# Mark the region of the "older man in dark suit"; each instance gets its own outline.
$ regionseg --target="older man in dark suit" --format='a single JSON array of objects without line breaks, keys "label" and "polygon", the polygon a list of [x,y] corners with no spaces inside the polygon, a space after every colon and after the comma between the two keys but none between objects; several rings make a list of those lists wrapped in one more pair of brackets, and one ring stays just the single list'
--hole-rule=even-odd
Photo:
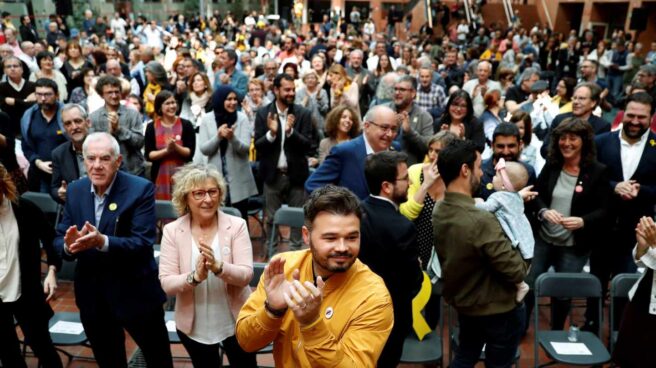
[{"label": "older man in dark suit", "polygon": [[128,332],[143,352],[148,367],[173,367],[171,354],[162,306],[166,298],[158,279],[158,270],[154,259],[152,246],[156,237],[154,187],[148,180],[118,170],[122,159],[118,142],[109,133],[93,133],[88,136],[83,145],[84,161],[88,176],[68,185],[67,196],[77,200],[66,201],[63,219],[57,227],[56,247],[63,252],[65,259],[77,259],[75,278],[75,296],[81,319],[99,367],[127,367],[124,328]]},{"label": "older man in dark suit", "polygon": [[[656,134],[650,131],[650,114],[654,101],[647,93],[641,92],[628,96],[621,130],[599,135],[596,140],[598,160],[609,167],[611,189],[613,194],[610,213],[613,226],[611,239],[593,249],[590,260],[591,272],[599,278],[605,291],[612,274],[636,272],[636,265],[633,259],[632,250],[636,243],[635,229],[642,216],[653,217],[656,200]],[[589,308],[586,314],[586,329],[597,330],[593,323],[598,323],[598,317],[595,308]]]},{"label": "older man in dark suit", "polygon": [[399,122],[394,111],[387,106],[377,105],[368,112],[364,120],[364,134],[350,141],[339,144],[333,147],[325,160],[309,178],[305,184],[306,191],[310,192],[327,184],[334,184],[348,188],[356,194],[361,200],[366,198],[370,194],[364,174],[365,159],[368,155],[390,149],[399,131]]},{"label": "older man in dark suit", "polygon": [[400,360],[403,348],[403,342],[412,329],[412,300],[421,286],[423,278],[419,260],[416,230],[415,225],[398,212],[399,205],[407,200],[407,193],[409,185],[407,155],[399,152],[385,151],[368,156],[366,160],[364,172],[371,194],[361,204],[363,215],[361,225],[361,245],[359,258],[383,279],[390,293],[394,309],[394,326],[378,361],[377,367],[396,367]]}]

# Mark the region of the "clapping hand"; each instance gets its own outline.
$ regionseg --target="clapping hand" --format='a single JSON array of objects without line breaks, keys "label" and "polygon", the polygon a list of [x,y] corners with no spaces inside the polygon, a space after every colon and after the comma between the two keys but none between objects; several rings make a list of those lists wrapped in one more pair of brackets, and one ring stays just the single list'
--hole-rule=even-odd
[{"label": "clapping hand", "polygon": [[404,132],[409,132],[411,128],[409,115],[406,110],[402,112],[397,114],[397,119]]},{"label": "clapping hand", "polygon": [[650,246],[648,247],[656,248],[656,224],[652,218],[647,216],[643,216],[640,220],[637,226],[636,231],[636,235],[639,245],[645,247]]},{"label": "clapping hand", "polygon": [[424,182],[423,182],[427,187],[431,187],[434,182],[440,177],[440,175],[437,168],[437,161],[433,162],[424,164],[422,170],[423,170]]},{"label": "clapping hand", "polygon": [[292,274],[293,280],[290,282],[288,292],[283,293],[284,300],[293,313],[295,318],[302,326],[311,324],[320,317],[320,309],[323,295],[323,291],[325,284],[319,275],[316,280],[316,287],[311,281],[300,282],[300,273],[297,268]]},{"label": "clapping hand", "polygon": [[294,126],[295,122],[295,116],[292,114],[288,114],[287,117],[285,129],[285,134],[288,135],[290,134]]},{"label": "clapping hand", "polygon": [[287,304],[285,300],[284,295],[288,290],[290,283],[285,279],[284,268],[285,260],[279,257],[271,260],[264,270],[263,275],[263,282],[266,295],[266,300],[271,309],[281,310],[286,308]]},{"label": "clapping hand", "polygon": [[269,113],[267,117],[267,126],[271,134],[274,138],[277,134],[278,130],[278,115],[270,112]]},{"label": "clapping hand", "polygon": [[104,235],[100,233],[96,227],[92,225],[87,221],[79,232],[75,225],[69,227],[64,237],[64,240],[70,253],[75,254],[82,251],[94,248],[101,248],[104,244]]}]

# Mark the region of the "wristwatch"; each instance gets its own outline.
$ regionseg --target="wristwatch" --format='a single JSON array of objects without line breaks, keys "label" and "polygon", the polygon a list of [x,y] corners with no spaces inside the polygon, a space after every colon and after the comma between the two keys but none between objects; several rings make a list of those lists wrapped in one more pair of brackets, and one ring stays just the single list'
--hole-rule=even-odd
[{"label": "wristwatch", "polygon": [[197,281],[194,276],[195,276],[195,270],[193,270],[193,271],[189,273],[186,279],[186,282],[191,285],[194,286],[198,286],[196,285],[200,284],[200,281]]},{"label": "wristwatch", "polygon": [[219,277],[222,273],[223,272],[224,262],[222,261],[221,260],[217,271],[215,272],[213,272],[215,276]]},{"label": "wristwatch", "polygon": [[288,308],[286,307],[282,309],[274,309],[269,305],[268,301],[265,300],[264,306],[266,311],[270,314],[276,318],[280,318],[284,316],[287,311]]}]

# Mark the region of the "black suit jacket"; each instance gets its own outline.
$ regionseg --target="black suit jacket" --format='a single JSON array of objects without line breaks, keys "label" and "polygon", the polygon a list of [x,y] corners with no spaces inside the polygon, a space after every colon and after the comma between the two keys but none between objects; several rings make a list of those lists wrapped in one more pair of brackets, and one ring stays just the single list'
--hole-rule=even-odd
[{"label": "black suit jacket", "polygon": [[[577,181],[577,186],[581,190],[575,189],[572,199],[570,216],[581,217],[584,221],[584,227],[574,231],[575,250],[580,253],[584,253],[602,242],[607,241],[608,227],[608,209],[610,198],[608,169],[603,163],[595,162],[588,164],[582,164]],[[562,171],[562,165],[547,163],[541,172],[533,189],[539,193],[535,200],[529,203],[534,226],[539,230],[540,222],[537,215],[541,209],[547,209],[551,208],[553,190]]]},{"label": "black suit jacket", "polygon": [[34,43],[38,41],[39,37],[37,32],[32,23],[29,27],[23,24],[20,25],[19,30],[21,36],[21,40],[24,41],[30,41]]},{"label": "black suit jacket", "polygon": [[[313,128],[311,116],[311,112],[299,105],[295,104],[289,107],[288,114],[294,114],[295,120],[293,131],[291,135],[285,138],[284,149],[288,165],[287,169],[291,184],[297,186],[303,186],[309,174],[307,157],[311,155],[313,150],[316,145],[313,139]],[[261,109],[257,113],[255,121],[255,145],[257,152],[257,159],[260,163],[259,170],[262,179],[269,184],[275,180],[277,166],[281,150],[281,136],[285,129],[278,120],[278,134],[273,142],[269,142],[266,136],[268,131],[267,122],[268,113],[277,114],[276,101]]]},{"label": "black suit jacket", "polygon": [[49,223],[42,211],[34,204],[28,200],[19,197],[17,203],[11,203],[18,226],[20,239],[19,244],[19,263],[21,271],[21,299],[32,311],[46,313],[49,319],[52,315],[52,310],[46,302],[41,281],[41,246],[46,252],[48,265],[54,265],[58,271],[61,267],[62,262],[53,245],[53,240],[55,235],[53,227]]},{"label": "black suit jacket", "polygon": [[[552,122],[548,132],[550,133],[545,136],[540,152],[543,158],[547,158],[550,142],[551,136],[551,132],[566,119],[573,117],[573,113],[569,112],[570,113],[563,113],[556,116]],[[611,124],[603,119],[592,114],[588,119],[588,121],[591,125],[596,136],[610,131]]]},{"label": "black suit jacket", "polygon": [[421,286],[423,276],[419,261],[416,228],[414,224],[398,212],[392,204],[386,201],[369,196],[360,203],[363,214],[361,225],[361,242],[359,259],[368,266],[377,274],[382,277],[390,293],[394,308],[394,330],[399,329],[407,333],[412,324],[412,300]]},{"label": "black suit jacket", "polygon": [[622,200],[618,195],[614,194],[614,188],[619,182],[624,181],[619,137],[620,131],[616,131],[598,136],[596,140],[598,160],[608,166],[609,170],[612,214],[612,220],[616,231],[624,246],[632,248],[635,244],[635,228],[641,216],[654,216],[654,206],[656,202],[656,134],[650,132],[643,152],[636,170],[630,179],[635,180],[640,184],[639,196],[632,200]]},{"label": "black suit jacket", "polygon": [[71,141],[64,142],[52,151],[52,167],[53,169],[50,193],[51,197],[56,201],[63,204],[64,202],[59,197],[57,193],[62,181],[64,181],[68,184],[80,178],[76,155],[73,150]]}]

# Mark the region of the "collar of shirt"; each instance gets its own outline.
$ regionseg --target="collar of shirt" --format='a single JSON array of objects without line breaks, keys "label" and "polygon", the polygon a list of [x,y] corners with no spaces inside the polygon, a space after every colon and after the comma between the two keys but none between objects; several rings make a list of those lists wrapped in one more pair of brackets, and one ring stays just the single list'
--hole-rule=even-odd
[{"label": "collar of shirt", "polygon": [[366,153],[367,156],[375,153],[373,149],[369,143],[367,139],[366,134],[362,133],[364,134],[362,135],[364,140]]},{"label": "collar of shirt", "polygon": [[98,196],[95,190],[93,183],[91,183],[90,188],[91,186],[90,191],[94,196],[97,200],[104,200],[108,195],[110,193],[113,186],[117,177],[118,173],[116,173],[110,184],[105,192],[102,196]]},{"label": "collar of shirt", "polygon": [[623,127],[620,127],[620,131],[618,135],[620,142],[622,146],[630,147],[638,145],[642,147],[644,147],[647,141],[649,134],[650,130],[649,129],[641,136],[640,140],[633,144],[630,143],[623,138],[622,131]]},{"label": "collar of shirt", "polygon": [[432,84],[427,87],[427,88],[422,85],[420,85],[420,91],[426,93],[430,93],[433,89],[434,84]]},{"label": "collar of shirt", "polygon": [[394,206],[395,210],[398,211],[399,209],[398,205],[388,198],[381,196],[379,196],[371,194],[369,195],[373,198],[375,198],[381,200],[386,201],[390,203]]},{"label": "collar of shirt", "polygon": [[277,102],[274,102],[274,104],[276,108],[276,110],[280,119],[283,119],[283,117],[286,119],[287,114],[289,110],[289,107],[285,108],[284,110],[280,110],[278,106]]},{"label": "collar of shirt", "polygon": [[12,82],[10,78],[7,78],[8,83],[17,91],[21,91],[25,84],[25,79],[20,78],[22,79],[21,80],[19,84],[14,84],[16,83]]}]

